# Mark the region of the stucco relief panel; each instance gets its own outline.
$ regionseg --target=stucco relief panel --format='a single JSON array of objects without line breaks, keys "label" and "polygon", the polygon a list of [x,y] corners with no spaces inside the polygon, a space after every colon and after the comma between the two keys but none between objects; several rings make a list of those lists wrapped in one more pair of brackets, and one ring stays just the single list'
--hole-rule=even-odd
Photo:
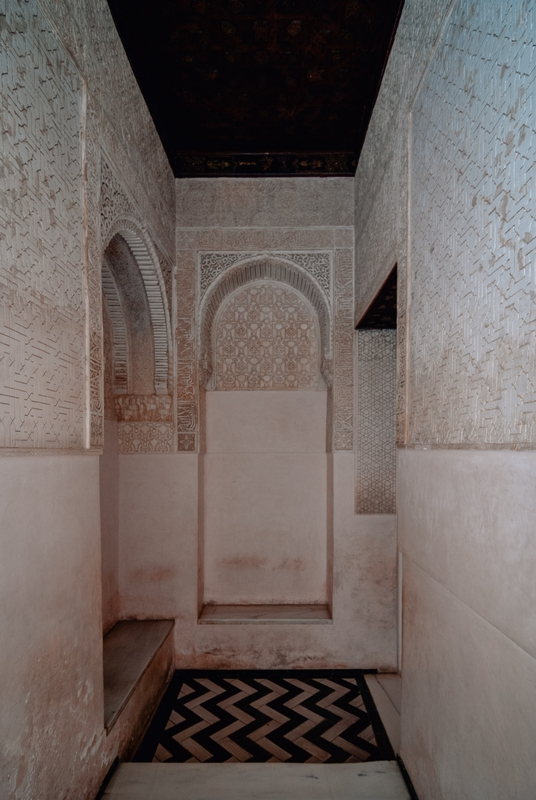
[{"label": "stucco relief panel", "polygon": [[197,316],[200,301],[215,282],[223,280],[224,273],[251,259],[274,258],[282,263],[290,261],[312,277],[331,310],[331,333],[333,361],[324,365],[323,374],[332,388],[332,408],[330,412],[333,427],[332,446],[338,450],[353,450],[354,384],[353,332],[353,234],[350,228],[296,229],[258,229],[196,230],[179,228],[176,282],[177,321],[176,328],[177,360],[177,409],[179,450],[195,450],[198,446],[198,392],[196,328],[199,323]]},{"label": "stucco relief panel", "polygon": [[[454,446],[524,445],[536,443],[536,323],[534,314],[536,233],[536,220],[530,198],[534,191],[536,152],[536,126],[526,104],[534,95],[532,72],[536,49],[530,34],[533,9],[522,24],[513,4],[504,6],[504,14],[492,16],[489,4],[478,2],[472,8],[469,26],[465,3],[455,6],[440,47],[433,57],[413,110],[411,153],[411,223],[412,227],[409,383],[409,443]],[[471,67],[459,71],[460,58]],[[458,122],[463,106],[463,127]]]},{"label": "stucco relief panel", "polygon": [[356,513],[370,514],[375,513],[393,514],[396,510],[396,456],[395,433],[396,359],[396,330],[359,330],[356,335],[357,339],[356,446]]},{"label": "stucco relief panel", "polygon": [[118,422],[118,451],[123,454],[144,453],[168,453],[173,451],[174,428],[172,423],[143,421],[145,422]]},{"label": "stucco relief panel", "polygon": [[177,253],[177,266],[175,279],[176,293],[176,331],[177,371],[176,375],[177,389],[177,447],[179,451],[195,452],[197,448],[198,412],[197,360],[196,343],[196,267],[195,252],[180,249]]},{"label": "stucco relief panel", "polygon": [[[300,267],[313,277],[324,293],[327,300],[331,300],[331,252],[288,252],[270,251],[270,257],[292,262]],[[213,252],[205,253],[201,252],[199,256],[199,284],[200,300],[204,297],[208,289],[222,272],[240,262],[252,259],[266,257],[269,253],[263,252],[219,253]]]},{"label": "stucco relief panel", "polygon": [[334,337],[333,382],[333,430],[334,440],[333,445],[335,450],[353,450],[354,394],[354,313],[353,249],[337,249],[335,259],[334,302]]},{"label": "stucco relief panel", "polygon": [[222,390],[302,389],[320,389],[320,347],[318,325],[313,309],[291,288],[269,281],[252,283],[234,293],[223,303],[215,320],[213,338],[215,377],[215,388]]},{"label": "stucco relief panel", "polygon": [[6,191],[0,210],[0,292],[3,298],[0,319],[0,446],[11,448],[83,448],[85,443],[86,384],[84,367],[86,346],[83,266],[81,136],[83,129],[80,98],[83,86],[76,68],[37,7],[29,13],[24,4],[10,4],[4,9],[2,37],[2,70],[3,100],[0,112]]}]

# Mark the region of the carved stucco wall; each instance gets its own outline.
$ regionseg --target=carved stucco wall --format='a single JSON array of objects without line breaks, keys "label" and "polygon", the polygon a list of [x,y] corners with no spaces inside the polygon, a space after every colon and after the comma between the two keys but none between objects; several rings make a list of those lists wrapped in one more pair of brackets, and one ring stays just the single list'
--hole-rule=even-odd
[{"label": "carved stucco wall", "polygon": [[528,200],[533,189],[536,140],[530,105],[534,89],[531,66],[534,53],[532,10],[524,3],[476,4],[469,10],[463,2],[441,5],[425,0],[406,4],[356,175],[356,316],[362,313],[396,260],[399,265],[399,312],[397,406],[397,439],[400,445],[455,447],[529,447],[536,443],[534,364],[535,331],[533,317],[535,219]]},{"label": "carved stucco wall", "polygon": [[368,514],[377,513],[392,514],[396,513],[396,455],[395,432],[396,366],[396,330],[358,330],[356,336],[356,513]]},{"label": "carved stucco wall", "polygon": [[356,293],[355,320],[359,320],[396,263],[398,268],[397,400],[397,442],[402,445],[407,439],[406,428],[407,291],[408,203],[408,111],[449,8],[449,3],[440,4],[432,0],[416,0],[405,5],[370,123],[355,177]]},{"label": "carved stucco wall", "polygon": [[320,336],[318,322],[314,310],[297,291],[273,281],[264,280],[251,283],[231,294],[221,305],[214,322],[213,338],[214,388],[219,390],[318,389],[323,384],[320,374]]},{"label": "carved stucco wall", "polygon": [[[278,260],[283,257],[303,270],[307,272],[307,265],[314,267],[313,271],[325,274],[323,279],[327,286],[326,263],[331,265],[329,284],[331,288],[330,309],[332,353],[333,431],[333,447],[339,450],[353,450],[353,229],[342,225],[337,228],[289,229],[280,228],[187,230],[178,228],[177,259],[177,360],[178,392],[177,415],[179,450],[195,450],[199,445],[199,397],[198,374],[199,342],[193,320],[200,321],[202,265],[210,262],[215,280],[249,255],[253,262],[261,254]],[[206,293],[211,285],[205,279],[203,285]]]},{"label": "carved stucco wall", "polygon": [[[28,0],[0,4],[1,101],[0,242],[0,447],[2,470],[2,605],[7,625],[2,625],[3,679],[8,713],[0,715],[0,797],[94,797],[113,759],[122,752],[132,729],[127,717],[107,733],[103,727],[101,581],[98,454],[104,417],[101,266],[108,235],[121,209],[153,244],[170,279],[174,253],[174,179],[118,37],[105,0]],[[113,395],[106,394],[106,414],[112,414]]]},{"label": "carved stucco wall", "polygon": [[330,308],[332,393],[333,401],[333,447],[342,450],[353,450],[353,205],[354,188],[352,179],[301,179],[297,181],[281,179],[224,179],[213,181],[205,179],[181,179],[177,181],[177,261],[176,282],[177,422],[179,451],[196,451],[202,444],[199,440],[199,405],[202,400],[199,393],[199,371],[201,318],[204,300],[211,287],[240,264],[270,260],[293,265],[312,281]]},{"label": "carved stucco wall", "polygon": [[[5,201],[0,210],[0,225],[5,233],[0,242],[2,295],[8,300],[2,306],[1,336],[2,360],[0,448],[16,448],[18,452],[47,448],[59,452],[102,446],[103,362],[101,271],[103,250],[119,217],[127,218],[146,244],[158,275],[156,291],[164,296],[156,325],[165,328],[162,316],[167,316],[165,380],[167,385],[169,360],[171,277],[174,247],[173,221],[174,181],[162,148],[118,38],[106,3],[102,0],[69,3],[32,0],[23,4],[8,4],[2,21],[2,52],[6,68],[3,81],[2,123],[4,134]],[[84,366],[89,358],[89,380]],[[143,267],[143,254],[135,254]]]},{"label": "carved stucco wall", "polygon": [[[479,2],[469,10],[463,3],[456,3],[413,105],[411,140],[411,290],[408,389],[408,443],[444,446],[536,446],[536,330],[535,297],[536,218],[534,207],[536,148],[536,122],[533,111],[536,44],[534,39],[535,9],[530,3],[487,4]],[[457,67],[463,58],[464,70]],[[463,107],[463,126],[459,117]]]},{"label": "carved stucco wall", "polygon": [[0,106],[3,144],[2,201],[0,205],[0,291],[2,298],[0,344],[0,445],[9,448],[83,448],[84,440],[85,381],[83,365],[85,353],[84,260],[82,229],[82,184],[80,142],[84,123],[81,111],[82,77],[35,5],[11,3],[2,32],[2,102]]}]

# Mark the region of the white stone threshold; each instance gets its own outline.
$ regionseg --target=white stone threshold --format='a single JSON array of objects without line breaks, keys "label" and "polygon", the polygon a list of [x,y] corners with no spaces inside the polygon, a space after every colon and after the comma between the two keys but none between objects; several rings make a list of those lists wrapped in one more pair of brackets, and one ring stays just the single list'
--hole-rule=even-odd
[{"label": "white stone threshold", "polygon": [[235,605],[205,604],[202,609],[198,620],[198,624],[332,624],[332,617],[328,606],[320,604],[295,604]]},{"label": "white stone threshold", "polygon": [[260,764],[227,763],[223,764],[169,763],[121,763],[104,792],[103,800],[411,800],[396,761],[380,761],[360,764]]},{"label": "white stone threshold", "polygon": [[369,674],[364,675],[367,684],[386,732],[394,751],[397,756],[400,752],[401,734],[401,702],[402,684],[400,676],[396,674],[385,673]]},{"label": "white stone threshold", "polygon": [[105,636],[103,642],[104,713],[104,724],[107,731],[111,729],[172,630],[174,622],[170,620],[130,620],[117,622]]}]

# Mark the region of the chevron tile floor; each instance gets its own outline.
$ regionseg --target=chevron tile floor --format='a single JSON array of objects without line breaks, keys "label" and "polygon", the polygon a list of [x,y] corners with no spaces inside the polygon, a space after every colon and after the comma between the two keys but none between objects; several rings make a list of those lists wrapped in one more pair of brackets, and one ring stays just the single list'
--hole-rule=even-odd
[{"label": "chevron tile floor", "polygon": [[182,671],[176,672],[134,760],[140,762],[248,762],[339,763],[391,760],[394,754],[376,710],[362,673],[355,670],[332,670],[328,671]]}]

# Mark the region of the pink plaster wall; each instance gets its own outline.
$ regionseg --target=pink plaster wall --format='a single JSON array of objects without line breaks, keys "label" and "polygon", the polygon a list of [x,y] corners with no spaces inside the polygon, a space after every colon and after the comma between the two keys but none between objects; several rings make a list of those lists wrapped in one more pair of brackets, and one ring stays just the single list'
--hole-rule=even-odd
[{"label": "pink plaster wall", "polygon": [[158,616],[175,618],[175,656],[177,668],[192,668],[371,667],[393,672],[396,668],[396,517],[389,515],[356,515],[354,511],[354,453],[336,453],[332,455],[334,480],[333,513],[333,623],[326,625],[198,625],[198,590],[202,574],[199,570],[198,513],[198,459],[207,457],[181,453],[165,455],[120,455],[120,540],[122,616]]},{"label": "pink plaster wall", "polygon": [[536,748],[536,626],[534,616],[536,601],[536,544],[534,536],[536,452],[438,451],[406,451],[399,453],[399,495],[400,545],[404,555],[402,740],[401,753],[421,796],[437,800],[454,797],[464,800],[498,800],[503,797],[535,797],[536,777],[533,754]]},{"label": "pink plaster wall", "polygon": [[204,525],[200,533],[203,537],[204,602],[236,604],[275,603],[321,603],[327,601],[327,540],[326,395],[326,391],[214,391],[206,395],[206,448],[204,475]]},{"label": "pink plaster wall", "polygon": [[2,610],[0,626],[0,666],[2,677],[0,688],[0,794],[2,798],[46,800],[53,797],[89,798],[105,761],[102,692],[102,651],[98,461],[97,456],[39,456],[0,458],[0,540],[2,556],[0,560],[0,603]]},{"label": "pink plaster wall", "polygon": [[119,597],[118,580],[119,558],[119,460],[117,442],[117,421],[104,419],[104,449],[99,461],[100,514],[101,536],[102,601],[102,618],[103,632],[106,633],[115,623],[119,616]]}]

